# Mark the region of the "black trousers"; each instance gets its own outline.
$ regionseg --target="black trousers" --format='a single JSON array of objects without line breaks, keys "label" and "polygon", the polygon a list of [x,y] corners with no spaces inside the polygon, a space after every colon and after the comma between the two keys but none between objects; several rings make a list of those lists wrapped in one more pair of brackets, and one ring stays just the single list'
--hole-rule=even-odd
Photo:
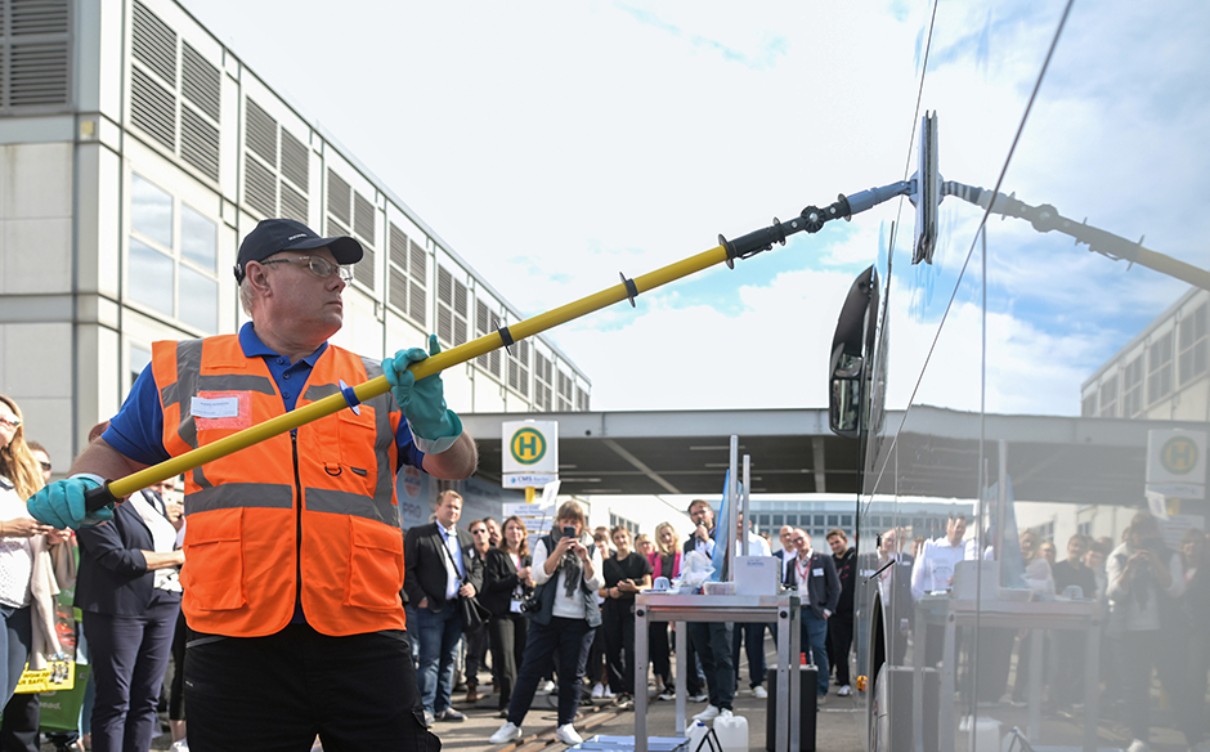
[{"label": "black trousers", "polygon": [[39,730],[40,714],[40,696],[35,693],[13,694],[3,711],[3,723],[0,729],[0,752],[39,752],[40,748]]},{"label": "black trousers", "polygon": [[853,638],[853,613],[843,614],[837,613],[828,620],[828,631],[826,644],[830,666],[834,667],[838,685],[851,685],[849,659]]},{"label": "black trousers", "polygon": [[523,659],[528,627],[528,620],[523,614],[510,613],[506,615],[492,617],[488,625],[493,671],[496,677],[496,688],[498,695],[498,709],[507,710],[517,678],[517,673]]},{"label": "black trousers", "polygon": [[648,629],[649,654],[654,675],[657,681],[657,688],[661,690],[674,688],[671,667],[671,650],[669,630],[669,625],[664,622],[649,622]]},{"label": "black trousers", "polygon": [[530,622],[523,661],[508,711],[508,721],[520,727],[529,710],[539,681],[554,669],[559,673],[557,725],[573,723],[582,689],[585,664],[593,639],[598,630],[589,626],[587,620],[552,617],[547,625]]},{"label": "black trousers", "polygon": [[402,630],[337,637],[322,636],[307,625],[294,624],[267,638],[229,638],[195,635],[188,645],[185,666],[185,695],[189,713],[188,738],[191,752],[307,752],[318,734],[326,752],[357,752],[373,749],[436,752],[442,745],[425,727],[409,640]]},{"label": "black trousers", "polygon": [[634,660],[635,640],[634,599],[612,599],[604,601],[602,630],[603,628],[606,644],[606,659],[609,688],[615,693],[633,694],[635,683],[635,671]]}]

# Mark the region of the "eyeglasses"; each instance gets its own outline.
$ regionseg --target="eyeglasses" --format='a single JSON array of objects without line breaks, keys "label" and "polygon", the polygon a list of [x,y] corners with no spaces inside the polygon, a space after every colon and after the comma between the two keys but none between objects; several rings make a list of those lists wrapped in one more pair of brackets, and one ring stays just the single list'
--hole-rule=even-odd
[{"label": "eyeglasses", "polygon": [[22,425],[22,421],[18,418],[15,417],[11,418],[0,416],[0,424],[16,430]]},{"label": "eyeglasses", "polygon": [[791,543],[798,544],[803,543],[805,539],[800,537],[791,539]]},{"label": "eyeglasses", "polygon": [[474,535],[485,534],[489,532],[485,529],[477,529],[470,532]]},{"label": "eyeglasses", "polygon": [[351,265],[343,265],[335,264],[319,256],[303,256],[294,258],[272,259],[258,262],[264,265],[284,263],[291,263],[306,267],[310,273],[319,278],[326,279],[335,274],[339,274],[340,278],[347,282],[353,280],[353,270]]}]

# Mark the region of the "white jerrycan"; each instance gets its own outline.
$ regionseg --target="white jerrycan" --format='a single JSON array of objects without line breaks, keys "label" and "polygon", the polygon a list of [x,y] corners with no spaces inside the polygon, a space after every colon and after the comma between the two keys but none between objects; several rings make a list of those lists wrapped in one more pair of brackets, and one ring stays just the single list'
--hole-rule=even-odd
[{"label": "white jerrycan", "polygon": [[724,752],[749,752],[749,742],[748,723],[745,717],[732,715],[728,717],[720,716],[713,721],[713,729]]},{"label": "white jerrycan", "polygon": [[709,752],[711,748],[709,743],[703,744],[710,731],[710,727],[706,726],[702,721],[695,721],[686,733],[688,740],[687,752]]}]

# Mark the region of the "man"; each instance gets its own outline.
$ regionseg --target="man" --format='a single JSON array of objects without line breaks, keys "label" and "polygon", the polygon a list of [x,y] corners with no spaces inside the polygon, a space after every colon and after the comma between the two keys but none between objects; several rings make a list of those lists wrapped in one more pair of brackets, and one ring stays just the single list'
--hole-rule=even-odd
[{"label": "man", "polygon": [[924,543],[914,564],[912,575],[911,591],[914,600],[919,600],[927,593],[947,591],[952,585],[954,571],[958,562],[964,559],[966,547],[963,541],[967,525],[966,517],[962,514],[951,514],[947,519],[945,536]]},{"label": "man", "polygon": [[490,516],[483,519],[482,522],[486,525],[487,531],[489,549],[498,547],[502,537],[502,531],[500,523]]},{"label": "man", "polygon": [[[732,653],[732,664],[735,668],[736,680],[738,685],[739,675],[741,642],[745,645],[749,667],[750,688],[755,698],[765,699],[768,695],[764,685],[766,666],[764,638],[766,624],[747,622],[737,624],[733,630]],[[772,556],[768,542],[745,525],[742,511],[737,516],[737,534],[735,544],[735,556],[743,555],[743,537],[748,538],[748,556]]]},{"label": "man", "polygon": [[[480,670],[485,666],[488,647],[488,629],[483,625],[478,629],[465,633],[464,645],[465,649],[466,703],[473,705],[480,700],[478,676]],[[491,543],[489,521],[494,522],[490,517],[480,520],[474,520],[469,524],[468,529],[473,542],[471,550],[475,555],[480,573],[480,590],[486,571],[487,552],[493,547]],[[500,686],[495,680],[495,671],[493,666],[493,686]]]},{"label": "man", "polygon": [[785,584],[798,590],[801,601],[801,644],[809,647],[809,654],[817,672],[817,701],[822,703],[826,699],[829,679],[829,665],[826,644],[829,620],[835,614],[840,596],[840,584],[832,557],[813,550],[811,536],[802,529],[795,529],[792,539],[798,553],[789,566]]},{"label": "man", "polygon": [[392,392],[278,435],[186,473],[186,526],[183,610],[194,636],[185,667],[190,749],[194,752],[309,750],[316,736],[333,749],[428,749],[438,741],[423,727],[401,599],[405,565],[394,490],[397,470],[406,463],[444,480],[468,477],[475,469],[476,449],[457,415],[446,408],[439,374],[417,381],[407,367],[440,350],[431,336],[428,353],[416,347],[378,364],[327,343],[343,326],[342,292],[363,248],[350,237],[323,238],[294,220],[274,219],[261,221],[241,244],[234,271],[242,304],[252,320],[237,333],[190,341],[153,343],[152,359],[108,429],[73,463],[69,479],[58,481],[29,499],[33,516],[75,528],[113,517],[112,505],[88,514],[84,509],[84,492],[283,413],[384,373]]},{"label": "man", "polygon": [[[688,641],[690,645],[690,654],[687,658],[691,680],[693,673],[693,653],[696,652],[706,678],[709,703],[706,709],[694,716],[694,720],[707,721],[721,716],[728,717],[732,715],[733,700],[736,684],[734,664],[731,655],[733,629],[731,623],[709,622],[705,623],[691,622],[688,626]],[[709,558],[713,556],[715,544],[715,529],[713,508],[704,500],[696,499],[689,504],[688,513],[695,526],[694,532],[684,545],[685,556],[696,550]]]},{"label": "man", "polygon": [[475,595],[482,586],[483,565],[474,548],[472,536],[456,527],[462,512],[462,498],[456,491],[448,490],[438,494],[435,504],[435,521],[410,529],[405,536],[404,549],[407,553],[404,587],[408,597],[407,613],[411,632],[418,647],[419,673],[417,678],[426,719],[430,723],[434,720],[461,722],[466,717],[451,706],[457,648],[464,631],[458,599]]},{"label": "man", "polygon": [[826,537],[832,552],[833,560],[840,584],[840,597],[836,612],[828,622],[827,649],[830,664],[835,670],[839,696],[846,697],[852,693],[849,666],[849,654],[852,646],[854,619],[854,597],[856,585],[856,549],[848,546],[847,535],[838,527],[827,532]]},{"label": "man", "polygon": [[[1061,631],[1054,634],[1057,669],[1053,677],[1052,699],[1060,708],[1069,708],[1080,696],[1080,681],[1084,674],[1084,652],[1081,648],[1087,636],[1076,632]],[[1091,568],[1085,563],[1084,558],[1090,543],[1088,536],[1078,533],[1069,538],[1067,545],[1067,559],[1056,563],[1053,568],[1055,591],[1058,595],[1066,597],[1068,588],[1074,587],[1080,589],[1077,597],[1092,600],[1096,596],[1097,588],[1096,576]]]}]

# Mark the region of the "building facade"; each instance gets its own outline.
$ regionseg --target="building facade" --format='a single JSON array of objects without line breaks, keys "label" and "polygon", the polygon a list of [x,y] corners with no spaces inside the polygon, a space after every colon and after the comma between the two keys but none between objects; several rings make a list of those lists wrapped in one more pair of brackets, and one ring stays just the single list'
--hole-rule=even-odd
[{"label": "building facade", "polygon": [[[367,252],[345,294],[345,325],[334,342],[375,358],[423,342],[428,332],[437,332],[445,350],[524,318],[366,167],[287,102],[175,1],[161,0],[0,0],[0,390],[16,398],[26,412],[29,436],[47,444],[59,470],[79,451],[90,425],[115,413],[134,378],[149,360],[151,342],[236,331],[244,320],[232,274],[239,241],[262,218],[281,215],[302,221],[320,233],[356,236]],[[544,412],[588,409],[591,382],[557,348],[539,336],[443,372],[448,402],[460,411]]]}]

